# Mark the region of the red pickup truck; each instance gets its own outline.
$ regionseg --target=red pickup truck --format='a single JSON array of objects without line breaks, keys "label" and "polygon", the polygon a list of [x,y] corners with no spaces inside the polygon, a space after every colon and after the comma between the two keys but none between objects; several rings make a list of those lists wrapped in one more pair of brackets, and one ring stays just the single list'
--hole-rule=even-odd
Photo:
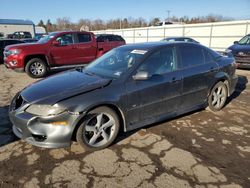
[{"label": "red pickup truck", "polygon": [[62,31],[64,32],[53,32],[41,39],[36,43],[29,43],[25,44],[11,45],[6,47],[4,53],[4,62],[7,68],[13,69],[21,71],[25,71],[30,77],[37,78],[44,77],[50,69],[66,67],[75,67],[75,66],[88,63],[115,47],[125,44],[125,41],[119,36],[114,38],[120,39],[116,41],[108,41],[108,40],[97,42],[96,37],[93,33],[89,32],[67,31],[69,32]]}]

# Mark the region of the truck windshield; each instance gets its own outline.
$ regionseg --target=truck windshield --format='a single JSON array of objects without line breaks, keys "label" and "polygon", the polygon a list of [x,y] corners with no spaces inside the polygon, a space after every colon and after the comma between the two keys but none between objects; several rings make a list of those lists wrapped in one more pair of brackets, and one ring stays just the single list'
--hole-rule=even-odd
[{"label": "truck windshield", "polygon": [[243,37],[238,43],[241,45],[245,45],[250,44],[250,35],[246,35],[248,36]]},{"label": "truck windshield", "polygon": [[105,77],[114,78],[118,78],[122,75],[127,72],[138,62],[142,59],[144,55],[147,51],[142,50],[128,49],[113,49],[99,58],[94,61],[85,68],[85,72],[86,71],[90,73]]},{"label": "truck windshield", "polygon": [[43,37],[37,42],[39,43],[46,43],[57,35],[57,33],[50,33],[50,34]]}]

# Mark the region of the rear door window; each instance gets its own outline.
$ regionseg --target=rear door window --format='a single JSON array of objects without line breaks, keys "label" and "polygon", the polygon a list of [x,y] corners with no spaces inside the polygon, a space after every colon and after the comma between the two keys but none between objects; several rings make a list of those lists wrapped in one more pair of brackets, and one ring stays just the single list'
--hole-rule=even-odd
[{"label": "rear door window", "polygon": [[204,64],[204,59],[203,52],[202,48],[198,46],[188,45],[181,45],[183,46],[179,46],[180,54],[182,62],[182,67],[185,68],[200,65]]},{"label": "rear door window", "polygon": [[208,50],[204,49],[203,50],[203,51],[205,63],[210,63],[214,62],[214,59],[212,55]]},{"label": "rear door window", "polygon": [[113,35],[108,35],[107,37],[108,41],[116,41]]},{"label": "rear door window", "polygon": [[104,42],[104,37],[102,36],[97,36],[97,40],[96,38],[97,42]]},{"label": "rear door window", "polygon": [[78,39],[78,42],[81,43],[91,42],[92,38],[91,40],[91,35],[89,34],[82,34],[78,33],[77,35]]}]

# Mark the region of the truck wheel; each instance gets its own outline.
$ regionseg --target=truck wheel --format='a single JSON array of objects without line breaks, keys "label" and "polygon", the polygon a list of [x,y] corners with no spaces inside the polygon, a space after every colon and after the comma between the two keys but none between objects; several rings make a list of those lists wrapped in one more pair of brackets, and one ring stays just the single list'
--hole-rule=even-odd
[{"label": "truck wheel", "polygon": [[39,78],[43,77],[47,74],[48,70],[48,68],[45,62],[39,58],[34,58],[30,60],[29,60],[27,64],[26,63],[25,71],[30,77],[35,78]]},{"label": "truck wheel", "polygon": [[113,142],[116,138],[118,134],[120,125],[118,116],[117,115],[113,110],[107,107],[100,107],[91,111],[87,114],[87,118],[85,120],[79,127],[76,134],[76,138],[78,143],[84,148],[88,150],[97,150],[105,148],[112,144]]}]

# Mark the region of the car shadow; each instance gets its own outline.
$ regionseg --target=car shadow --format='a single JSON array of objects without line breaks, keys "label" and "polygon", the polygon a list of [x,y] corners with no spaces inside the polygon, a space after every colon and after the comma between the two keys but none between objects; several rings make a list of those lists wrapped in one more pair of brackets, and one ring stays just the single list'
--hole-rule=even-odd
[{"label": "car shadow", "polygon": [[0,107],[0,119],[1,117],[0,126],[0,147],[4,146],[5,145],[9,144],[19,139],[14,135],[14,134],[12,130],[12,125],[9,119],[8,114],[8,106],[3,106],[5,107]]},{"label": "car shadow", "polygon": [[248,82],[248,81],[247,77],[242,75],[238,75],[238,79],[234,93],[229,97],[228,98],[227,102],[226,103],[227,106],[231,101],[235,99],[246,89],[246,85]]}]

